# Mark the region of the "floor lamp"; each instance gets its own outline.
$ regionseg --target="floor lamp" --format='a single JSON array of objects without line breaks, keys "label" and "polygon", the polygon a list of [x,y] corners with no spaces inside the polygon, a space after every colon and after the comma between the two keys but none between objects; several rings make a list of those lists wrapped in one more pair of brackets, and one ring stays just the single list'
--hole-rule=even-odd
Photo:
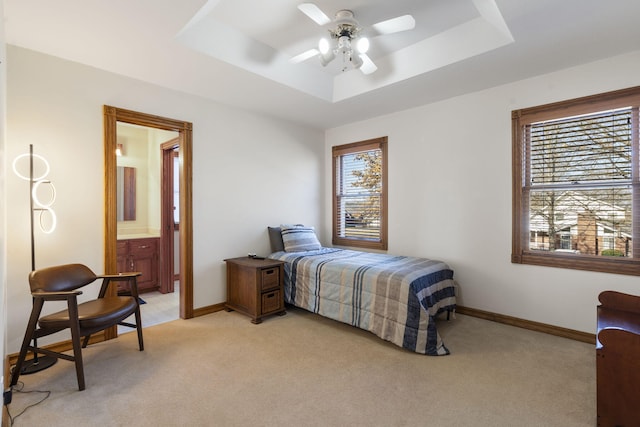
[{"label": "floor lamp", "polygon": [[[33,153],[33,144],[29,145],[29,153],[18,156],[13,163],[14,172],[21,178],[30,181],[30,232],[31,254],[31,270],[35,271],[35,212],[40,211],[40,228],[47,234],[53,232],[56,226],[56,216],[51,206],[55,200],[55,188],[52,182],[44,179],[49,174],[49,165],[45,158]],[[48,368],[57,362],[57,358],[49,356],[39,356],[37,351],[33,350],[34,356],[31,360],[25,362],[21,370],[21,375],[26,375],[41,371]],[[41,184],[49,184],[51,191],[51,200],[47,203],[43,203],[39,200],[37,191]],[[29,176],[28,178],[18,172],[16,164],[22,158],[29,156]],[[45,166],[45,170],[42,175],[34,180],[34,157],[39,158]],[[48,212],[51,216],[51,223],[48,228],[45,228],[43,222],[43,213]],[[37,338],[33,337],[33,347],[37,349]]]}]

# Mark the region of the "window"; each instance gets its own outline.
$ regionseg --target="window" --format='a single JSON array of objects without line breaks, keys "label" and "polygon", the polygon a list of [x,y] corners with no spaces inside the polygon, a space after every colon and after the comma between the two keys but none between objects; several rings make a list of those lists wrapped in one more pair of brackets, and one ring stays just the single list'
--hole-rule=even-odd
[{"label": "window", "polygon": [[387,250],[387,176],[386,168],[387,158],[387,137],[380,138],[333,147],[332,151],[333,167],[333,244],[338,245]]},{"label": "window", "polygon": [[635,275],[640,275],[640,158],[638,128],[640,97],[640,87],[628,89],[562,102],[512,112],[513,155],[513,223],[512,262]]}]

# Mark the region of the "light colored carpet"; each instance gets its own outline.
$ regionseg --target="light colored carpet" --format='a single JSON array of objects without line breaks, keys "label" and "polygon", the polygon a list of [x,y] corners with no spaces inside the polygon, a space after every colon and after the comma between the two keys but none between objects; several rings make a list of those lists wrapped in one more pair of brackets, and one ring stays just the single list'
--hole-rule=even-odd
[{"label": "light colored carpet", "polygon": [[[78,392],[73,363],[62,360],[46,371],[20,378],[26,390],[51,390],[51,396],[19,417],[14,425],[87,426],[411,426],[595,426],[595,351],[592,345],[461,315],[451,321],[439,320],[439,330],[452,355],[440,357],[417,355],[388,343],[371,334],[298,309],[289,309],[287,315],[267,317],[261,325],[252,325],[246,315],[224,311],[189,320],[178,320],[145,329],[145,352],[138,352],[135,333],[122,334],[118,339],[89,346],[84,353],[87,390]],[[40,397],[36,394],[15,393],[10,409],[13,416]]]}]

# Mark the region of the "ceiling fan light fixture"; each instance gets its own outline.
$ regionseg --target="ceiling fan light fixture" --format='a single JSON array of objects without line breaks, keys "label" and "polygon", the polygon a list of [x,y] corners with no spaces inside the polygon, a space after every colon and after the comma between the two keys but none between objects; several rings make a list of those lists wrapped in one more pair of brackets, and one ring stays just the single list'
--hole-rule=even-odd
[{"label": "ceiling fan light fixture", "polygon": [[[296,63],[303,61],[313,56],[317,56],[323,66],[327,65],[337,56],[341,56],[342,61],[341,68],[343,72],[351,67],[359,69],[365,75],[371,74],[377,70],[377,66],[367,54],[370,47],[370,42],[368,38],[359,36],[362,30],[352,11],[347,9],[342,9],[337,11],[333,20],[328,17],[315,3],[303,3],[298,5],[298,9],[317,24],[322,26],[333,22],[333,27],[328,29],[331,39],[321,39],[318,44],[318,49],[311,49],[292,58],[291,62]],[[407,14],[373,24],[368,27],[367,34],[371,37],[405,31],[415,28],[415,20],[412,16]]]},{"label": "ceiling fan light fixture", "polygon": [[322,38],[319,40],[318,47],[321,54],[321,55],[325,55],[331,50],[331,46],[329,42],[326,38]]},{"label": "ceiling fan light fixture", "polygon": [[370,45],[369,39],[365,37],[360,37],[362,38],[359,38],[356,45],[357,49],[360,54],[364,54],[368,52]]},{"label": "ceiling fan light fixture", "polygon": [[351,50],[351,45],[349,37],[345,36],[340,36],[342,37],[337,38],[337,46],[336,50],[339,52],[345,53]]}]

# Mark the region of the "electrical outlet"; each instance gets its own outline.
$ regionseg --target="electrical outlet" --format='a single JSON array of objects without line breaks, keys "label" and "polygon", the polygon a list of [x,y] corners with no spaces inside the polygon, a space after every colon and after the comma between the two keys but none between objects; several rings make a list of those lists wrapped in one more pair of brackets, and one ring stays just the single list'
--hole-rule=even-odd
[{"label": "electrical outlet", "polygon": [[10,388],[8,389],[6,389],[3,393],[3,397],[4,405],[8,405],[11,403],[12,399],[12,389]]}]

